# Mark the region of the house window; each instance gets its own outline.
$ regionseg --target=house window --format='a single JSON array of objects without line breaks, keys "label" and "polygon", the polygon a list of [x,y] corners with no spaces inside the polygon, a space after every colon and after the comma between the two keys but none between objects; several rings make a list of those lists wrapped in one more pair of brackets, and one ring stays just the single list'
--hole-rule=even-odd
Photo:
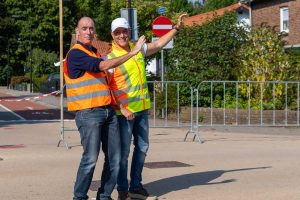
[{"label": "house window", "polygon": [[289,11],[288,7],[283,7],[281,8],[280,9],[280,31],[283,32],[287,32],[288,34],[289,30]]}]

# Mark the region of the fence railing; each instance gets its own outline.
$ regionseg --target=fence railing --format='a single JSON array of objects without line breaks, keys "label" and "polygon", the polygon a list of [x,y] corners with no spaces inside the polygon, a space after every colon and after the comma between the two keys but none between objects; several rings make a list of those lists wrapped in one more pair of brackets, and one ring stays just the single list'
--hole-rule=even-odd
[{"label": "fence railing", "polygon": [[[192,86],[186,81],[148,81],[148,85],[151,98],[152,105],[149,114],[150,128],[183,128],[185,127],[189,129],[186,136],[190,133],[195,134],[193,129],[194,115],[194,90]],[[201,141],[198,135],[194,135],[198,141]]]},{"label": "fence railing", "polygon": [[[149,124],[151,128],[189,128],[184,138],[184,142],[191,133],[200,144],[202,141],[199,128],[210,126],[300,126],[300,114],[299,110],[300,106],[300,82],[288,81],[267,81],[263,82],[257,81],[203,81],[195,88],[190,85],[187,81],[148,81],[149,90],[151,101],[151,108],[149,111]],[[73,129],[64,128],[63,118],[62,116],[61,141],[64,141],[64,131]]]},{"label": "fence railing", "polygon": [[274,126],[299,126],[299,105],[300,101],[299,96],[299,82],[291,81],[209,81],[203,81],[198,86],[196,90],[196,119],[195,124],[196,130],[196,134],[199,134],[199,127],[208,126]]}]

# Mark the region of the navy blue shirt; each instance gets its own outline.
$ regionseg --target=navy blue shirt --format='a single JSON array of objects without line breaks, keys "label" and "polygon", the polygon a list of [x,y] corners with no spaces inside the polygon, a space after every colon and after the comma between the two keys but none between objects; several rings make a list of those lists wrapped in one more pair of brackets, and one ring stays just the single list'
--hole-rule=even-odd
[{"label": "navy blue shirt", "polygon": [[[67,64],[68,68],[68,76],[72,79],[78,78],[82,76],[83,76],[86,71],[95,72],[95,73],[100,72],[99,63],[104,60],[101,58],[97,58],[93,57],[78,49],[72,49],[68,54]],[[85,45],[78,41],[76,42],[81,45],[88,50],[97,53],[97,49],[96,48]]]}]

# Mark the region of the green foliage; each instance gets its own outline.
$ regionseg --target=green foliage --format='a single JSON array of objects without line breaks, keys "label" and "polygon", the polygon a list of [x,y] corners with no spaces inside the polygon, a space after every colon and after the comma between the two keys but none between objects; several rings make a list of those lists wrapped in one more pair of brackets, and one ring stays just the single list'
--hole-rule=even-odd
[{"label": "green foliage", "polygon": [[[236,13],[228,13],[221,17],[217,17],[213,20],[201,26],[187,27],[180,31],[175,38],[174,47],[169,53],[166,60],[167,60],[168,72],[167,80],[177,80],[188,81],[193,87],[197,87],[200,82],[206,80],[237,80],[233,73],[233,72],[237,70],[237,65],[236,54],[241,45],[243,44],[246,32],[244,28],[236,25]],[[199,102],[199,106],[210,106],[210,93],[207,93],[211,87],[205,84],[201,89],[202,91]],[[190,89],[186,88],[185,92],[188,93]],[[186,104],[189,104],[186,99]]]},{"label": "green foliage", "polygon": [[[276,81],[289,80],[287,71],[289,71],[290,67],[288,60],[288,55],[285,53],[284,46],[281,36],[275,29],[263,24],[261,27],[252,30],[248,35],[247,41],[242,45],[237,55],[239,59],[239,63],[240,69],[237,74],[239,80],[246,81],[244,80],[259,81]],[[254,98],[259,98],[261,91],[261,85],[255,84],[252,89]],[[272,85],[269,85],[262,87],[263,91],[262,92],[267,94],[266,96],[272,97],[273,91]],[[282,86],[279,85],[275,90],[276,97],[281,98],[282,94]],[[242,92],[245,96],[248,94],[248,90],[245,86],[243,90],[242,88]]]},{"label": "green foliage", "polygon": [[192,3],[187,1],[188,0],[171,0],[170,7],[170,11],[176,13],[185,12],[191,14],[192,14],[194,9],[193,10],[193,6]]},{"label": "green foliage", "polygon": [[262,25],[261,27],[252,30],[248,35],[247,41],[242,45],[238,54],[239,58],[241,67],[238,76],[239,80],[266,81],[275,80],[279,81],[281,80],[288,79],[285,72],[289,69],[288,57],[284,50],[284,44],[281,36],[275,29],[265,25]]},{"label": "green foliage", "polygon": [[288,73],[287,76],[289,80],[291,80],[300,81],[300,49],[299,47],[297,48],[289,48],[285,49],[285,50],[289,57],[289,61],[291,68],[286,72]]},{"label": "green foliage", "polygon": [[[199,101],[200,107],[208,107],[219,108],[234,109],[238,106],[238,109],[248,109],[249,107],[253,110],[257,110],[261,109],[266,110],[276,110],[283,109],[287,108],[292,110],[296,110],[299,103],[298,100],[298,87],[297,83],[256,83],[258,82],[249,84],[248,82],[238,84],[238,88],[236,82],[227,82],[225,92],[223,83],[209,83],[202,83],[199,88],[200,97]],[[248,86],[250,89],[250,95],[249,93]],[[247,89],[245,93],[245,88]],[[213,89],[211,92],[211,88]]]},{"label": "green foliage", "polygon": [[172,86],[168,86],[167,91],[167,103],[166,100],[166,88],[164,88],[164,91],[160,90],[161,91],[157,91],[156,98],[156,109],[157,111],[161,111],[162,109],[167,108],[168,114],[176,112],[178,104],[177,101],[177,91],[176,87]]},{"label": "green foliage", "polygon": [[[57,0],[32,0],[28,1],[10,0],[0,1],[0,53],[0,66],[3,67],[7,65],[12,67],[13,70],[12,75],[23,75],[25,64],[28,70],[30,53],[31,49],[37,48],[47,52],[53,52],[58,55],[59,51],[59,4]],[[97,32],[100,39],[108,41],[111,41],[110,30],[110,24],[113,19],[120,16],[120,9],[128,6],[127,1],[113,0],[72,0],[70,1],[63,1],[63,40],[64,56],[70,46],[71,34],[73,33],[79,19],[84,16],[88,16],[94,19]],[[138,19],[139,35],[145,35],[149,43],[153,35],[151,29],[152,20],[158,16],[157,9],[160,7],[166,7],[168,11],[166,15],[174,20],[178,18],[179,12],[189,10],[190,4],[180,0],[176,1],[172,1],[176,5],[176,9],[171,9],[171,0],[166,1],[162,0],[134,0],[131,6],[137,9]],[[6,84],[5,76],[0,76],[0,85]],[[44,73],[43,69],[37,69],[37,75]],[[181,5],[185,5],[181,9]]]},{"label": "green foliage", "polygon": [[6,66],[4,67],[0,67],[0,85],[8,85],[10,82],[10,80],[12,72],[12,68],[10,66]]},{"label": "green foliage", "polygon": [[239,2],[238,0],[207,0],[204,5],[204,6],[201,11],[202,12],[206,12],[218,9],[229,6],[233,4],[235,4]]},{"label": "green foliage", "polygon": [[[54,61],[55,63],[58,59],[58,55],[53,52],[45,52],[47,51],[40,49],[36,48],[32,50],[32,68],[33,76],[36,77],[40,77],[45,74],[49,74],[53,72],[58,72],[59,68],[54,66]],[[30,69],[30,57],[27,57],[27,73]]]},{"label": "green foliage", "polygon": [[226,13],[223,17],[219,17],[201,26],[188,27],[180,31],[176,38],[175,37],[174,48],[170,52],[168,62],[169,70],[168,75],[171,80],[187,80],[191,85],[196,86],[203,80],[234,80],[235,78],[232,73],[232,72],[236,70],[236,53],[237,51],[243,43],[245,36],[245,31],[242,27],[236,26],[236,13]]},{"label": "green foliage", "polygon": [[[47,79],[49,76],[50,75],[45,74],[40,77],[33,77],[33,91],[36,92],[42,91],[40,90],[41,84],[42,83],[46,83]],[[28,75],[27,73],[26,75]]]},{"label": "green foliage", "polygon": [[94,17],[95,21],[95,24],[97,32],[97,34],[100,40],[109,41],[111,40],[110,29],[112,18],[111,1],[109,0],[102,0],[100,3],[100,5],[97,13],[98,15]]},{"label": "green foliage", "polygon": [[[37,47],[47,52],[55,52],[57,55],[59,51],[59,17],[58,13],[59,7],[57,0],[32,0],[30,1],[4,0],[4,11],[1,17],[5,23],[0,23],[0,29],[2,33],[5,33],[4,37],[6,37],[6,42],[5,46],[7,50],[4,52],[6,53],[5,58],[9,58],[7,62],[9,66],[13,66],[13,75],[19,75],[24,74],[24,65],[28,65],[26,62],[30,54],[30,45],[33,49]],[[76,23],[75,18],[72,10],[76,11],[72,2],[64,2],[63,12],[64,28],[63,32],[64,34],[64,48],[65,50],[69,48],[71,34],[73,31]],[[1,63],[2,61],[1,57],[0,55]]]}]

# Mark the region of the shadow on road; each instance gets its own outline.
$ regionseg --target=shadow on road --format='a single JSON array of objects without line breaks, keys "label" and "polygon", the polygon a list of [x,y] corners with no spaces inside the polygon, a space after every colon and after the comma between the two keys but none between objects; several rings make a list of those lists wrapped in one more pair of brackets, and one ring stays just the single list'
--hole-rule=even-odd
[{"label": "shadow on road", "polygon": [[235,179],[229,179],[217,182],[210,182],[222,176],[223,174],[228,173],[240,171],[257,170],[271,168],[270,166],[266,167],[246,168],[241,169],[225,170],[217,170],[204,172],[200,172],[188,174],[185,174],[177,176],[165,178],[158,180],[145,184],[145,188],[149,189],[149,190],[153,195],[160,196],[166,194],[170,192],[186,189],[190,187],[191,187],[199,185],[206,185],[221,184],[233,182],[238,181]]},{"label": "shadow on road", "polygon": [[[217,182],[210,182],[222,176],[223,174],[228,173],[240,171],[258,170],[271,168],[271,166],[266,166],[266,167],[244,168],[240,169],[226,170],[217,170],[204,172],[200,172],[187,174],[165,178],[148,183],[144,185],[150,192],[150,193],[154,195],[159,196],[166,194],[170,192],[186,189],[190,187],[201,185],[207,185],[222,184],[229,183],[237,181],[236,179],[229,179]],[[95,180],[97,181],[92,181],[92,183],[90,187],[90,190],[95,191],[97,191],[100,186],[100,180]]]}]

